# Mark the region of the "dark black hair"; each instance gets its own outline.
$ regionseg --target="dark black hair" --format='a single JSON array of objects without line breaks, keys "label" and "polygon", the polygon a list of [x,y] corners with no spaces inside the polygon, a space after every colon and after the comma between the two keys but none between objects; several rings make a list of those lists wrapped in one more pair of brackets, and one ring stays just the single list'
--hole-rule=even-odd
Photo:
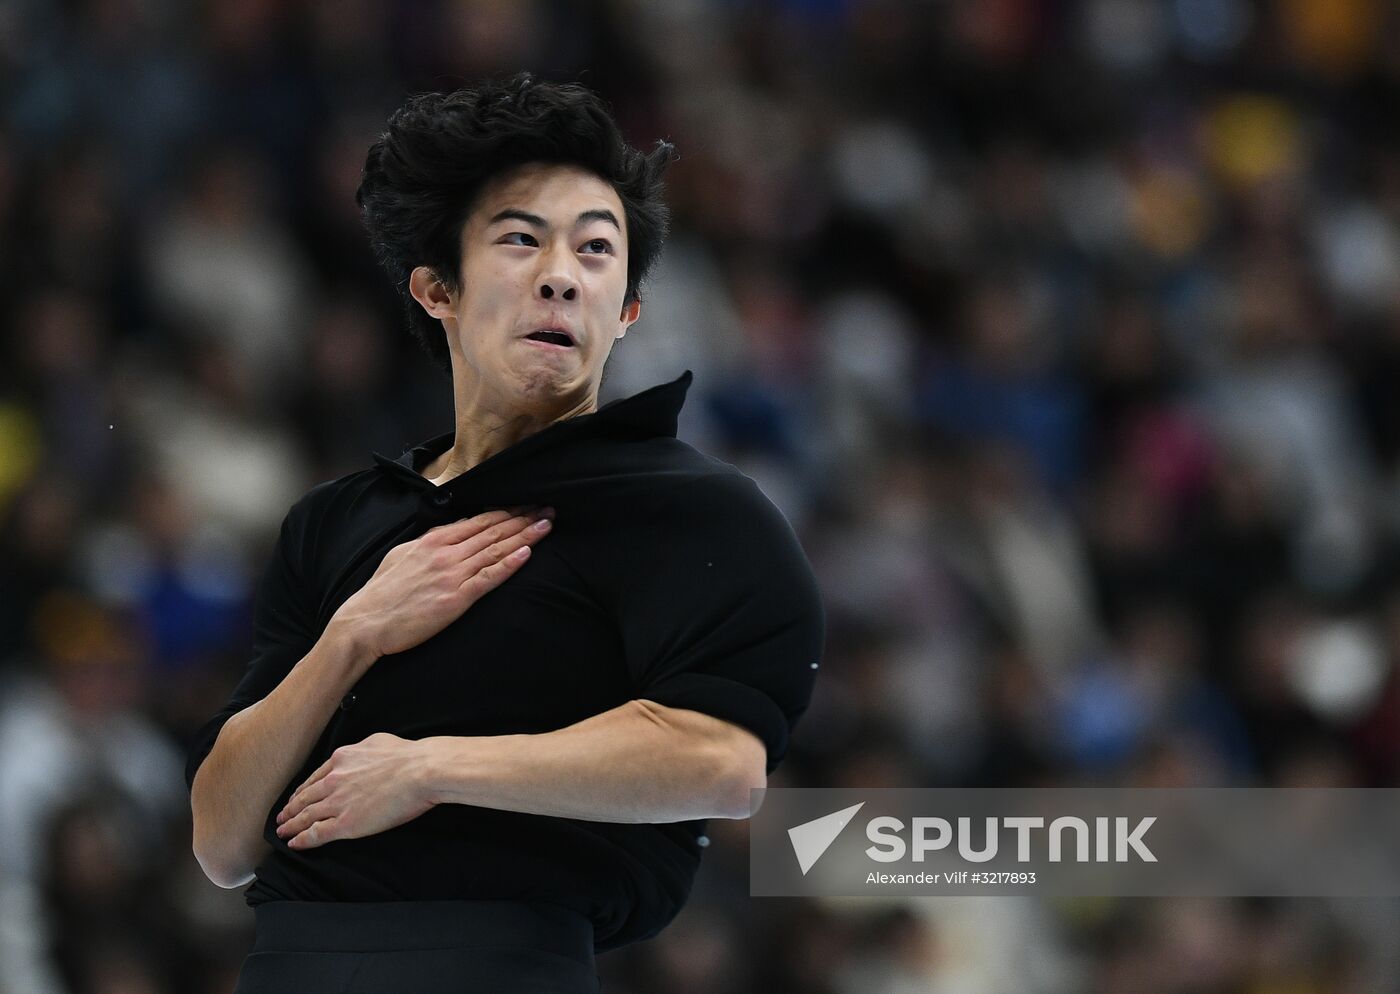
[{"label": "dark black hair", "polygon": [[499,174],[531,162],[577,165],[612,184],[624,207],[628,246],[627,303],[640,298],[640,286],[655,262],[669,228],[670,212],[663,199],[662,173],[675,154],[674,145],[660,140],[649,155],[628,146],[602,99],[581,85],[541,82],[526,71],[506,79],[494,79],[447,94],[430,92],[412,97],[390,117],[387,128],[370,147],[356,196],[374,253],[405,302],[410,329],[437,365],[450,372],[449,354],[440,323],[427,315],[409,292],[409,276],[415,267],[426,264],[447,287],[457,292],[461,260],[461,230],[484,185]]}]

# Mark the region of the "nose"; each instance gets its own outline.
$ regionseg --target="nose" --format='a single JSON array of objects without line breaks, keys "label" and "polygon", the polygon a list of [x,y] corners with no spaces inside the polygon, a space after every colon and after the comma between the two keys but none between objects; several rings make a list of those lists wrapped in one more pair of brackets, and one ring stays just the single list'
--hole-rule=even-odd
[{"label": "nose", "polygon": [[[539,295],[547,300],[557,293],[566,300],[573,300],[578,294],[578,287],[574,286],[573,281],[565,279],[551,279],[539,284]],[[564,285],[559,290],[553,287]]]},{"label": "nose", "polygon": [[570,278],[561,274],[556,274],[542,279],[540,285],[540,296],[545,299],[552,299],[557,293],[563,300],[574,300],[578,294],[577,284]]},{"label": "nose", "polygon": [[561,252],[552,252],[543,260],[539,280],[539,294],[544,299],[552,299],[557,295],[564,300],[574,301],[580,294],[579,282],[569,273],[568,263]]}]

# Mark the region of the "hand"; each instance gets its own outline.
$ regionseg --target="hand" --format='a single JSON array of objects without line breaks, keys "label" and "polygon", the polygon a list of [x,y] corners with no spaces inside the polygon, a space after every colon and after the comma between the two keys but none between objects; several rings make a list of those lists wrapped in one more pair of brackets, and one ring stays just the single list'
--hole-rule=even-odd
[{"label": "hand", "polygon": [[329,625],[344,634],[372,660],[415,647],[439,632],[488,592],[503,582],[527,561],[531,545],[548,535],[554,510],[547,508],[528,514],[499,509],[432,528],[419,537],[390,549],[369,581],[338,608]]},{"label": "hand", "polygon": [[277,817],[276,834],[296,850],[313,848],[334,840],[357,838],[379,833],[417,818],[433,806],[417,774],[423,769],[423,743],[382,732],[371,735],[359,743],[337,748],[328,760],[297,789]]}]

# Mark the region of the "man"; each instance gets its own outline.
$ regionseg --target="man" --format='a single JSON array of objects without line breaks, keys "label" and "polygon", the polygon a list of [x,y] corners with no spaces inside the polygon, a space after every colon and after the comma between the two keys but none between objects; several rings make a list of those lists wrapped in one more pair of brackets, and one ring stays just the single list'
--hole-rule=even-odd
[{"label": "man", "polygon": [[410,99],[369,152],[358,197],[375,250],[408,303],[410,328],[453,378],[456,429],[363,471],[316,486],[290,509],[258,592],[253,660],[227,706],[199,733],[188,762],[196,855],[211,880],[226,888],[246,884],[258,929],[237,992],[599,991],[593,953],[654,935],[681,909],[698,866],[706,818],[747,818],[751,795],[785,754],[790,729],[807,707],[823,638],[823,613],[811,571],[786,521],[745,476],[674,438],[690,373],[599,409],[596,398],[608,353],[640,315],[639,285],[658,254],[667,226],[660,176],[673,150],[664,142],[649,156],[627,147],[599,100],[582,87],[542,84],[524,73],[506,82]]}]

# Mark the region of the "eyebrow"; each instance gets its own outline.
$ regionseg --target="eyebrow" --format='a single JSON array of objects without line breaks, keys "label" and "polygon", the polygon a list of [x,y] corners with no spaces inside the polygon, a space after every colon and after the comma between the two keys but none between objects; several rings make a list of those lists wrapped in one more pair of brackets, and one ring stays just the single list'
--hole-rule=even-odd
[{"label": "eyebrow", "polygon": [[[517,208],[507,208],[494,215],[488,223],[488,227],[501,221],[514,219],[546,230],[551,226],[544,218]],[[598,208],[587,210],[579,214],[574,224],[575,229],[591,221],[604,221],[610,223],[621,232],[620,224],[611,210]]]}]

